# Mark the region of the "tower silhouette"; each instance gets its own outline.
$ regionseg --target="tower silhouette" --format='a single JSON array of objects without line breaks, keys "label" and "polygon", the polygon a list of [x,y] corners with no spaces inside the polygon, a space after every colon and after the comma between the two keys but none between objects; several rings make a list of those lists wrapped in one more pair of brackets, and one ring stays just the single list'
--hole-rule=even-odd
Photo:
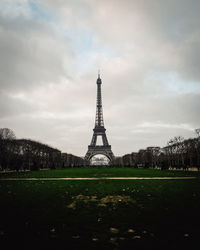
[{"label": "tower silhouette", "polygon": [[[106,130],[104,126],[103,114],[102,103],[101,86],[102,82],[100,77],[100,73],[98,73],[97,86],[97,98],[96,109],[95,126],[93,130],[93,134],[91,142],[89,146],[88,145],[88,150],[85,156],[86,161],[87,160],[90,160],[94,155],[101,154],[105,155],[110,161],[114,159],[114,155],[111,149],[111,145],[109,145],[106,134]],[[96,145],[97,143],[97,137],[100,136],[101,136],[103,145]]]}]

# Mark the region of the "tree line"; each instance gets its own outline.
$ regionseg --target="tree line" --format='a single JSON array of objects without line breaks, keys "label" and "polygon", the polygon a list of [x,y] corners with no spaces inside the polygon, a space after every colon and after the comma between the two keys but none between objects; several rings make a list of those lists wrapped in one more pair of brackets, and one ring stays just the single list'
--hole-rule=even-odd
[{"label": "tree line", "polygon": [[7,128],[0,128],[0,170],[37,170],[47,168],[53,169],[58,168],[80,167],[87,165],[84,159],[80,157],[71,154],[63,153],[59,150],[51,147],[47,145],[33,140],[27,139],[17,139],[13,131]]},{"label": "tree line", "polygon": [[142,149],[135,153],[135,152],[125,155],[121,157],[117,157],[112,163],[112,165],[118,167],[122,166],[127,167],[132,167],[136,168],[140,167],[147,168],[173,169],[182,169],[187,170],[190,168],[196,168],[200,171],[200,129],[196,129],[197,137],[193,138],[185,139],[181,136],[175,137],[168,142],[166,146],[162,148],[158,147],[147,147],[146,149]]},{"label": "tree line", "polygon": [[[0,170],[37,170],[47,168],[53,169],[58,168],[68,168],[88,166],[90,163],[82,158],[71,154],[63,153],[59,150],[48,145],[29,139],[17,139],[13,131],[7,128],[0,128]],[[137,152],[130,153],[120,157],[116,157],[110,164],[110,166],[117,167],[151,168],[170,169],[182,169],[186,170],[190,168],[196,168],[200,171],[200,129],[196,129],[197,137],[193,138],[185,139],[181,136],[175,137],[168,142],[166,146],[162,148],[157,146],[153,147],[148,147],[145,149],[141,149]]]}]

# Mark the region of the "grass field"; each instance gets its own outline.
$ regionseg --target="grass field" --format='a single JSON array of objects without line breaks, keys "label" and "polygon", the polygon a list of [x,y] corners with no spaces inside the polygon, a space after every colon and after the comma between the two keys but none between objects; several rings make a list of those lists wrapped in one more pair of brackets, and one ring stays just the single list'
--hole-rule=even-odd
[{"label": "grass field", "polygon": [[[0,195],[1,199],[0,212],[0,235],[1,243],[7,246],[1,249],[9,249],[14,242],[16,249],[191,249],[198,249],[194,244],[199,242],[200,228],[200,182],[199,178],[191,180],[120,180],[66,181],[0,181]],[[194,172],[168,171],[136,169],[86,168],[88,169],[46,170],[36,172],[14,173],[6,173],[0,174],[0,178],[7,177],[87,177],[120,176],[148,176],[152,177],[159,176],[200,176]]]},{"label": "grass field", "polygon": [[122,177],[159,177],[192,176],[200,176],[200,172],[188,171],[180,171],[174,170],[176,171],[168,170],[162,171],[158,169],[147,169],[119,168],[113,168],[103,167],[95,168],[89,167],[91,168],[78,168],[64,169],[46,170],[34,171],[20,172],[0,173],[0,178],[13,177],[22,178],[24,177],[29,178],[44,178],[53,177],[57,178],[70,177]]}]

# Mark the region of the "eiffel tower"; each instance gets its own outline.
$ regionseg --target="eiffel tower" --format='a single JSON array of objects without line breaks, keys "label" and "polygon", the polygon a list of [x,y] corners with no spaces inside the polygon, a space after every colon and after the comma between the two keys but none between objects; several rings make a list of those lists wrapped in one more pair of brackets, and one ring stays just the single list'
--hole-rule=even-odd
[{"label": "eiffel tower", "polygon": [[[104,126],[103,115],[102,103],[101,86],[102,82],[100,77],[100,73],[98,73],[97,86],[97,98],[96,111],[95,126],[93,130],[93,136],[90,145],[88,146],[88,150],[85,156],[85,160],[89,160],[88,161],[95,155],[100,154],[105,155],[111,162],[114,158],[114,155],[111,149],[111,145],[109,145],[106,134],[106,130]],[[101,136],[102,138],[103,145],[96,145],[97,141],[97,136]]]}]

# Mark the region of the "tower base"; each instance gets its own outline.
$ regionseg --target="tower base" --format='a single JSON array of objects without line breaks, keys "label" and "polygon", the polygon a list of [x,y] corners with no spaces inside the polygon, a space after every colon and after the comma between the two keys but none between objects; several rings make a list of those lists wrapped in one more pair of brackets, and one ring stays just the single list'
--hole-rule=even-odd
[{"label": "tower base", "polygon": [[86,160],[90,161],[92,157],[98,154],[101,154],[107,157],[110,161],[114,160],[114,158],[115,158],[110,145],[106,146],[88,146],[88,150],[85,156],[85,160]]}]

